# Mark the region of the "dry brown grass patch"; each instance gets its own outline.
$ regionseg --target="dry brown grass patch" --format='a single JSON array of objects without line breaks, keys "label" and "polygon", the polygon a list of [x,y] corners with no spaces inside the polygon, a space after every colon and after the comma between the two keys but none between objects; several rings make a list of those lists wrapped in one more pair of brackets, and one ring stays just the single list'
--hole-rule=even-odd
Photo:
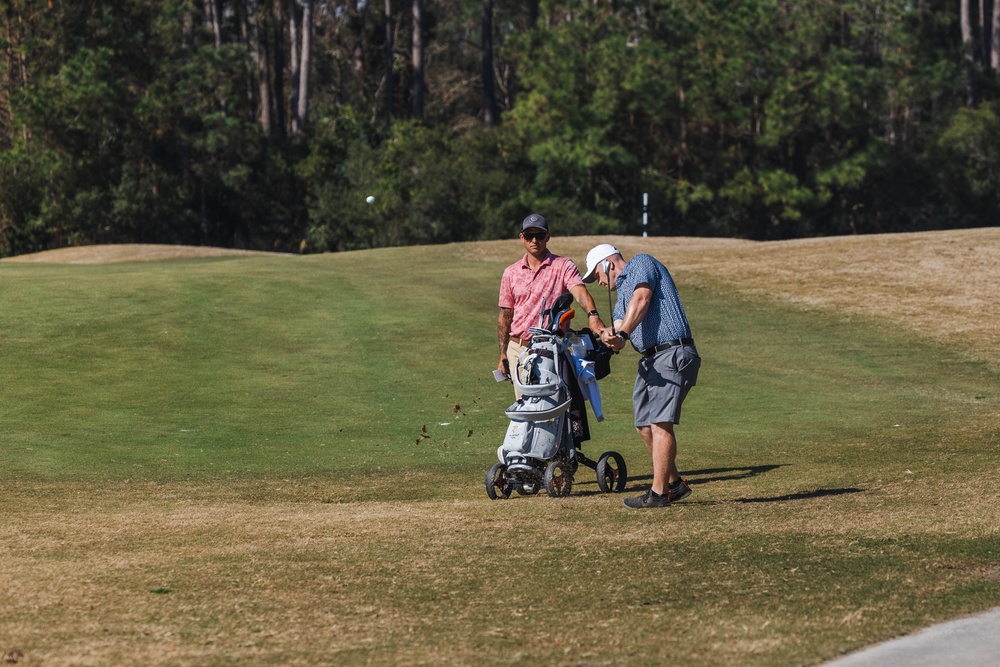
[{"label": "dry brown grass patch", "polygon": [[289,254],[198,246],[145,244],[110,244],[72,247],[5,258],[1,261],[13,263],[88,264],[103,264],[131,262],[159,261],[173,259],[212,258],[259,255],[295,257]]},{"label": "dry brown grass patch", "polygon": [[[777,503],[737,503],[725,499],[753,490],[752,484],[703,484],[690,502],[654,516],[622,511],[621,496],[581,495],[557,501],[543,497],[491,502],[478,492],[466,501],[324,503],[337,482],[312,480],[305,483],[271,482],[196,484],[27,485],[8,490],[0,536],[0,569],[4,574],[5,606],[0,610],[1,650],[21,650],[29,660],[46,665],[161,664],[472,664],[489,654],[502,663],[582,664],[592,660],[627,664],[631,655],[714,664],[745,664],[755,656],[796,654],[805,626],[821,636],[837,626],[859,641],[879,630],[826,584],[810,582],[816,568],[829,568],[824,553],[866,556],[874,547],[857,545],[859,540],[887,540],[939,530],[972,538],[997,530],[999,511],[983,499],[962,515],[985,514],[977,521],[957,521],[953,505],[914,502],[926,489],[895,488]],[[876,575],[904,596],[879,603],[895,614],[915,596],[995,577],[994,570],[964,561],[930,563],[915,574],[891,569]],[[680,647],[663,645],[657,628],[666,622],[686,643]],[[809,551],[808,563],[781,554],[796,542]],[[953,503],[973,502],[976,483],[954,492]],[[798,618],[803,600],[810,608],[807,619]]]},{"label": "dry brown grass patch", "polygon": [[[681,290],[692,280],[700,284],[720,284],[749,296],[776,299],[836,312],[882,318],[912,331],[972,351],[975,357],[1000,366],[1000,227],[898,234],[835,237],[773,242],[677,237],[554,237],[549,246],[556,253],[570,257],[582,268],[588,250],[598,243],[611,242],[628,256],[647,251],[665,262],[677,279]],[[521,248],[518,241],[495,241],[481,244],[458,244],[462,254],[490,261],[515,261]],[[595,287],[591,289],[600,304],[605,303]]]}]

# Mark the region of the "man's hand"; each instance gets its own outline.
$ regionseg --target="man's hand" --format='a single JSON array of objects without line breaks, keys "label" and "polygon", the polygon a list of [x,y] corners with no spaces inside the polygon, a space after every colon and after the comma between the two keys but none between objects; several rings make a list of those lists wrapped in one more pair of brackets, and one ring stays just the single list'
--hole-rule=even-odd
[{"label": "man's hand", "polygon": [[610,328],[606,328],[601,335],[601,339],[603,343],[615,351],[619,351],[624,348],[626,342],[624,338],[616,334],[612,333]]}]

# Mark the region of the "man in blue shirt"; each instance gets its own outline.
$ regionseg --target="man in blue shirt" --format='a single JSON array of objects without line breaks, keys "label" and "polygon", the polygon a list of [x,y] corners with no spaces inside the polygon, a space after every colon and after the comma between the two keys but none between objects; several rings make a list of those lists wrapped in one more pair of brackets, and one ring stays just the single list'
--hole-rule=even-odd
[{"label": "man in blue shirt", "polygon": [[587,254],[587,271],[583,278],[584,283],[596,281],[619,293],[613,314],[614,327],[606,328],[601,337],[605,344],[617,351],[630,341],[640,355],[633,395],[635,426],[651,454],[653,466],[653,484],[645,494],[624,500],[628,508],[664,507],[690,495],[691,489],[678,472],[675,461],[677,448],[673,425],[680,423],[681,406],[691,387],[695,385],[701,363],[684,310],[671,275],[664,265],[648,254],[638,254],[626,263],[620,251],[610,244],[600,244]]}]

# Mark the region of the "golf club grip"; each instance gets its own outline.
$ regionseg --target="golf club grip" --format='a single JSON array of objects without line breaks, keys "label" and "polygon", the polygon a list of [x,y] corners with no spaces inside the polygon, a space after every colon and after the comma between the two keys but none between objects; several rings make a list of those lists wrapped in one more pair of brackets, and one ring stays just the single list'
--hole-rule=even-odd
[{"label": "golf club grip", "polygon": [[613,334],[617,336],[617,333],[614,322],[614,315],[611,291],[610,278],[608,284],[609,308],[609,315],[611,319],[611,326]]}]

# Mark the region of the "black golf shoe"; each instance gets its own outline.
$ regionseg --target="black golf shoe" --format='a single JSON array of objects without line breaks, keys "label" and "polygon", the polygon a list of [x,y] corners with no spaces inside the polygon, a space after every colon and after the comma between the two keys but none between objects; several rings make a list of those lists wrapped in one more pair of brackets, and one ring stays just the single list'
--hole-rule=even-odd
[{"label": "black golf shoe", "polygon": [[685,479],[681,479],[674,484],[668,486],[667,493],[662,495],[657,495],[653,493],[651,489],[640,495],[625,500],[624,505],[629,508],[634,509],[661,507],[669,507],[671,503],[687,498],[692,492]]},{"label": "black golf shoe", "polygon": [[685,479],[682,478],[675,483],[668,485],[667,495],[671,503],[684,499],[691,495],[692,490],[687,484]]},{"label": "black golf shoe", "polygon": [[644,493],[638,496],[632,497],[624,500],[624,505],[631,509],[635,509],[659,507],[669,507],[670,503],[668,495],[654,495],[651,488]]}]

